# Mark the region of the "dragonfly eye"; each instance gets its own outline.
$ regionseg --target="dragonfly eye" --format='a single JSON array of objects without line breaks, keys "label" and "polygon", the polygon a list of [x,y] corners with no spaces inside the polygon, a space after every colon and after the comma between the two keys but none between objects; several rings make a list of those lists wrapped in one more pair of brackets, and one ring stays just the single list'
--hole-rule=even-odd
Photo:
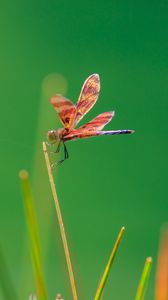
[{"label": "dragonfly eye", "polygon": [[48,140],[52,142],[53,141],[57,140],[58,139],[57,132],[56,130],[52,130],[48,131],[47,137],[48,135]]}]

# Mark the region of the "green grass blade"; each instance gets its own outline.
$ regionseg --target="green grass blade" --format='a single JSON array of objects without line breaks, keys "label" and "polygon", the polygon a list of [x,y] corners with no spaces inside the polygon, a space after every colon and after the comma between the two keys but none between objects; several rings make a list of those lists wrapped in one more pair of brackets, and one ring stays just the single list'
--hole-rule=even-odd
[{"label": "green grass blade", "polygon": [[32,195],[31,188],[27,171],[22,171],[20,172],[20,176],[22,189],[24,206],[25,210],[25,214],[26,218],[30,241],[32,257],[32,261],[34,269],[36,284],[36,288],[37,298],[40,300],[46,300],[47,298],[46,290],[44,282],[43,273],[42,269],[41,256],[39,242],[38,232],[36,220],[36,216],[33,204],[33,200]]},{"label": "green grass blade", "polygon": [[37,300],[37,298],[35,294],[30,294],[28,300]]},{"label": "green grass blade", "polygon": [[18,299],[16,293],[13,283],[11,278],[10,273],[3,255],[1,249],[0,250],[0,284],[2,292],[4,298],[2,299],[9,300],[14,300]]},{"label": "green grass blade", "polygon": [[145,292],[147,285],[149,277],[150,271],[151,270],[152,258],[150,257],[148,257],[145,262],[144,268],[140,279],[136,295],[135,300],[143,300],[144,298]]},{"label": "green grass blade", "polygon": [[116,240],[110,256],[110,257],[106,266],[103,274],[98,287],[96,293],[94,300],[99,300],[101,298],[106,282],[109,275],[110,270],[113,262],[119,245],[125,229],[126,228],[122,227]]}]

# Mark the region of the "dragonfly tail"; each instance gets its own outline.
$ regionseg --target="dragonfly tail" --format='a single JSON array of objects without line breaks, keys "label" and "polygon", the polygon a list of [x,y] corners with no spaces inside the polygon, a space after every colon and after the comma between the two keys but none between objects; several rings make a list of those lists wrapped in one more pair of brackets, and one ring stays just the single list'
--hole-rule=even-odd
[{"label": "dragonfly tail", "polygon": [[107,131],[99,131],[95,134],[98,135],[110,135],[125,134],[129,134],[134,133],[134,130],[129,130],[125,129],[127,130],[121,130]]}]

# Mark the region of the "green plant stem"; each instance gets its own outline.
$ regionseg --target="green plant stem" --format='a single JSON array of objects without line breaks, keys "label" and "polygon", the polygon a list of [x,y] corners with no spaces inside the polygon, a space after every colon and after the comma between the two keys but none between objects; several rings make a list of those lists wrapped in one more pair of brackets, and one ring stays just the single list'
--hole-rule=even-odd
[{"label": "green plant stem", "polygon": [[136,295],[135,300],[143,300],[144,298],[145,292],[147,285],[149,277],[150,271],[151,270],[152,258],[150,257],[148,257],[145,262],[144,268],[140,279]]},{"label": "green plant stem", "polygon": [[94,300],[99,300],[101,298],[106,282],[109,275],[110,270],[113,262],[119,245],[125,229],[125,227],[122,227],[115,242],[114,246],[111,253],[110,257],[106,266],[103,274],[98,287],[96,293]]},{"label": "green plant stem", "polygon": [[16,291],[11,278],[9,268],[8,268],[2,252],[0,248],[0,251],[0,284],[2,292],[3,295],[5,300],[17,300],[17,298]]},{"label": "green plant stem", "polygon": [[26,218],[28,229],[31,246],[32,260],[35,274],[37,298],[40,300],[45,300],[47,299],[47,295],[45,286],[44,281],[42,267],[41,256],[39,242],[38,230],[37,227],[35,210],[33,204],[33,200],[31,188],[29,180],[29,176],[27,171],[24,170],[20,172],[19,177],[20,175],[22,189],[24,205]]},{"label": "green plant stem", "polygon": [[55,186],[54,181],[52,174],[52,171],[48,155],[45,142],[43,142],[43,150],[45,158],[47,168],[48,172],[49,180],[54,200],[56,211],[57,216],[60,229],[61,236],[63,244],[64,251],[67,264],[70,282],[73,298],[74,300],[78,300],[77,292],[76,287],[74,275],[71,261],[69,248],[68,245],[65,230],[62,216],[58,199]]}]

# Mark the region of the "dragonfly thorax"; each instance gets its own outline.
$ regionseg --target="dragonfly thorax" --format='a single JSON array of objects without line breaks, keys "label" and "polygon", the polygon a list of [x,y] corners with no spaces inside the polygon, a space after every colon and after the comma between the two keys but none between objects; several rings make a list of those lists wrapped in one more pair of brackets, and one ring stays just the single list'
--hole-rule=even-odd
[{"label": "dragonfly thorax", "polygon": [[69,131],[69,130],[65,128],[60,128],[56,130],[53,130],[55,129],[48,131],[47,137],[48,135],[48,140],[51,142],[58,141],[62,140],[65,134],[66,135]]}]

